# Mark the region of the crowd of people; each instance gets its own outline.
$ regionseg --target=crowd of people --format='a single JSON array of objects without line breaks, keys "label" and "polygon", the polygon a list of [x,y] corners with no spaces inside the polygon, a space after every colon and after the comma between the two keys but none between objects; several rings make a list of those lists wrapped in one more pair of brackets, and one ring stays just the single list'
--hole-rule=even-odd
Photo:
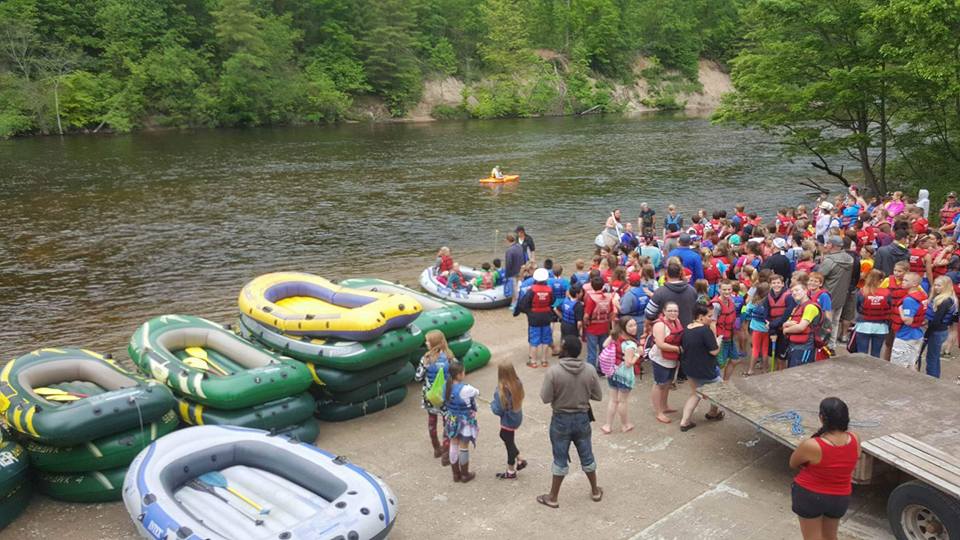
[{"label": "crowd of people", "polygon": [[[838,347],[866,354],[940,378],[940,359],[957,349],[960,281],[960,205],[952,192],[939,212],[939,227],[930,226],[927,194],[911,200],[899,192],[867,200],[854,187],[831,202],[822,198],[811,207],[784,208],[766,219],[738,204],[732,212],[697,210],[687,218],[672,204],[659,224],[656,212],[644,202],[634,225],[614,209],[603,226],[592,255],[576,260],[568,278],[553,260],[536,261],[534,243],[522,227],[507,236],[504,263],[483,264],[484,274],[472,286],[487,288],[503,284],[515,317],[524,314],[528,324],[528,368],[548,368],[539,397],[553,408],[550,430],[553,458],[551,491],[537,498],[540,504],[557,508],[560,485],[568,471],[570,445],[576,448],[595,501],[602,499],[592,450],[590,423],[596,420],[590,402],[602,400],[601,381],[606,379],[609,399],[600,429],[603,434],[632,431],[627,399],[648,362],[653,376],[651,404],[656,421],[670,425],[679,411],[679,430],[694,429],[699,387],[765,372],[787,369],[834,356]],[[821,404],[820,418],[824,428],[794,452],[790,465],[803,468],[793,487],[794,505],[806,537],[833,537],[849,496],[850,473],[860,451],[855,435],[847,433],[848,414],[844,402],[832,397]],[[439,332],[426,336],[430,347],[417,374],[424,385],[424,405],[435,456],[452,465],[454,481],[470,482],[469,445],[476,440],[477,389],[463,382],[463,373]],[[507,452],[507,468],[496,477],[511,480],[525,465],[513,438],[522,421],[523,386],[511,361],[500,365],[491,409],[501,420],[500,435]],[[680,411],[671,407],[669,397],[685,381],[690,392]],[[814,471],[822,460],[842,460],[841,472],[831,462],[828,486]],[[457,272],[455,264],[442,249],[437,262],[450,277]],[[713,405],[703,417],[708,421],[723,420],[724,412]],[[435,430],[440,417],[446,418],[442,443]],[[435,398],[438,377],[444,380],[445,395]],[[585,344],[586,361],[578,359]],[[560,341],[553,341],[558,326]]]}]

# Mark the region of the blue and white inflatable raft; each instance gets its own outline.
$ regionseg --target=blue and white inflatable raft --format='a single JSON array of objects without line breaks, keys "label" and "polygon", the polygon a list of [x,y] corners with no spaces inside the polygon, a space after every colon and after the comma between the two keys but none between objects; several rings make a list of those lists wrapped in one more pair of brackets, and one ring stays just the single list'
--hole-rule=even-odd
[{"label": "blue and white inflatable raft", "polygon": [[397,499],[388,486],[375,476],[361,468],[314,446],[280,435],[273,436],[264,431],[228,426],[207,425],[187,428],[162,437],[143,450],[131,464],[123,484],[124,503],[141,535],[155,540],[168,539],[251,539],[317,540],[326,539],[361,540],[386,538],[397,517]]},{"label": "blue and white inflatable raft", "polygon": [[[437,268],[432,266],[427,268],[421,273],[419,282],[422,289],[431,295],[448,301],[456,303],[471,309],[490,309],[510,305],[511,297],[505,295],[503,283],[489,290],[480,290],[475,287],[469,292],[464,289],[454,290],[438,280]],[[467,266],[461,265],[460,270],[467,281],[471,283],[480,275],[480,271]]]}]

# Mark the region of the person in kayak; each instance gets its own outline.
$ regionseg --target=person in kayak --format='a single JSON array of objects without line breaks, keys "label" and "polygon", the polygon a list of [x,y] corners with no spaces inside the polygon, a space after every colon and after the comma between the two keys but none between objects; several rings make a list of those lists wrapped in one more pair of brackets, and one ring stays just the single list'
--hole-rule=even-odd
[{"label": "person in kayak", "polygon": [[496,165],[491,171],[490,176],[497,179],[502,179],[505,177],[504,176],[499,165]]}]

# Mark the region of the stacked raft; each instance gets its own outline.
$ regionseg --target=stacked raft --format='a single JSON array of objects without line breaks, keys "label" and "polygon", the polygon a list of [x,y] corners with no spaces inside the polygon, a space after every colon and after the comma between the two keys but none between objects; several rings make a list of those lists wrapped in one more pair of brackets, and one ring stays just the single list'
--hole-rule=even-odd
[{"label": "stacked raft", "polygon": [[307,391],[312,382],[311,372],[301,363],[255,346],[228,329],[202,318],[182,315],[165,315],[144,323],[133,335],[128,347],[130,357],[142,372],[165,384],[176,394],[176,409],[181,421],[191,425],[230,425],[287,433],[305,441],[314,442],[319,429],[313,417],[314,400]]},{"label": "stacked raft", "polygon": [[20,515],[29,503],[31,494],[31,487],[28,477],[28,459],[22,446],[6,431],[0,428],[0,531]]},{"label": "stacked raft", "polygon": [[[23,447],[37,473],[35,485],[43,493],[55,499],[72,502],[99,502],[119,500],[124,476],[132,459],[152,441],[174,429],[179,422],[171,410],[175,403],[172,393],[157,382],[129,373],[110,358],[88,350],[64,348],[45,348],[8,362],[0,373],[0,407],[5,421],[23,440]],[[29,497],[24,488],[22,496]]]}]

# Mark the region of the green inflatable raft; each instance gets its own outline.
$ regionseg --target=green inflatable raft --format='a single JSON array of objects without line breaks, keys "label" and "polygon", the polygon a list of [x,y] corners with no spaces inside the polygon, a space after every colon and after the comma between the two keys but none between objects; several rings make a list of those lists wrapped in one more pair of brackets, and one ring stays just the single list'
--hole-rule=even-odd
[{"label": "green inflatable raft", "polygon": [[0,370],[0,409],[8,425],[26,437],[52,446],[72,446],[156,421],[176,404],[168,389],[155,381],[142,378],[125,370],[112,360],[92,351],[67,348],[44,348],[10,361]]},{"label": "green inflatable raft", "polygon": [[40,492],[54,499],[67,502],[89,503],[119,501],[122,497],[122,487],[128,464],[117,468],[98,471],[76,473],[38,472],[35,484]]},{"label": "green inflatable raft", "polygon": [[325,368],[346,371],[359,371],[369,369],[395,358],[409,354],[423,343],[424,339],[418,328],[408,326],[388,331],[372,341],[362,342],[312,338],[308,336],[295,336],[282,333],[268,327],[245,314],[241,314],[239,326],[240,333],[244,338],[261,343],[270,349],[299,360]]},{"label": "green inflatable raft", "polygon": [[407,386],[401,386],[376,397],[356,403],[342,403],[330,400],[318,401],[315,415],[318,419],[329,422],[336,422],[349,420],[377,412],[398,404],[407,396]]},{"label": "green inflatable raft", "polygon": [[347,372],[325,368],[312,364],[307,365],[313,375],[316,384],[313,388],[319,388],[331,392],[347,392],[372,383],[396,372],[409,363],[406,358],[398,358],[363,371]]},{"label": "green inflatable raft", "polygon": [[131,338],[128,349],[131,358],[142,371],[163,382],[176,393],[200,404],[227,410],[240,409],[304,392],[312,383],[311,373],[303,363],[261,349],[217,324],[202,318],[182,315],[165,315],[144,323]]},{"label": "green inflatable raft", "polygon": [[286,435],[290,437],[295,438],[300,441],[314,444],[319,434],[319,424],[312,415],[300,423],[289,426],[267,430],[278,435]]},{"label": "green inflatable raft", "polygon": [[366,385],[347,392],[340,393],[328,392],[328,399],[343,403],[356,403],[375,398],[377,396],[382,395],[393,389],[404,386],[414,380],[415,372],[415,368],[409,363],[404,363],[404,367],[395,373]]},{"label": "green inflatable raft", "polygon": [[[448,339],[448,345],[455,356],[460,359],[466,356],[474,343],[471,337],[468,333]],[[427,351],[426,347],[422,346],[408,357],[408,361],[415,366],[419,364],[420,360]]]},{"label": "green inflatable raft", "polygon": [[374,292],[403,295],[413,298],[421,304],[423,311],[411,324],[419,329],[423,337],[428,331],[436,329],[441,331],[449,339],[463,334],[470,330],[474,324],[474,318],[470,310],[460,305],[451,302],[447,302],[406,287],[400,284],[373,278],[353,278],[340,281],[339,285],[349,288]]},{"label": "green inflatable raft", "polygon": [[486,346],[478,342],[474,341],[466,354],[458,357],[463,364],[466,372],[468,373],[481,368],[488,364],[491,358],[491,352]]},{"label": "green inflatable raft", "polygon": [[37,470],[51,472],[86,472],[116,468],[129,464],[140,451],[158,438],[171,432],[178,427],[180,419],[172,409],[155,421],[150,423],[142,428],[138,427],[113,435],[104,437],[72,447],[55,447],[31,441],[23,443],[32,465]]},{"label": "green inflatable raft", "polygon": [[269,430],[273,428],[280,428],[301,423],[312,416],[315,405],[315,401],[309,393],[304,393],[275,400],[243,409],[225,410],[211,408],[198,404],[191,403],[183,399],[178,399],[178,412],[181,419],[185,422],[192,425],[230,425]]},{"label": "green inflatable raft", "polygon": [[28,476],[28,460],[23,448],[6,432],[0,429],[0,529],[4,528],[23,512],[30,500],[31,491]]}]

